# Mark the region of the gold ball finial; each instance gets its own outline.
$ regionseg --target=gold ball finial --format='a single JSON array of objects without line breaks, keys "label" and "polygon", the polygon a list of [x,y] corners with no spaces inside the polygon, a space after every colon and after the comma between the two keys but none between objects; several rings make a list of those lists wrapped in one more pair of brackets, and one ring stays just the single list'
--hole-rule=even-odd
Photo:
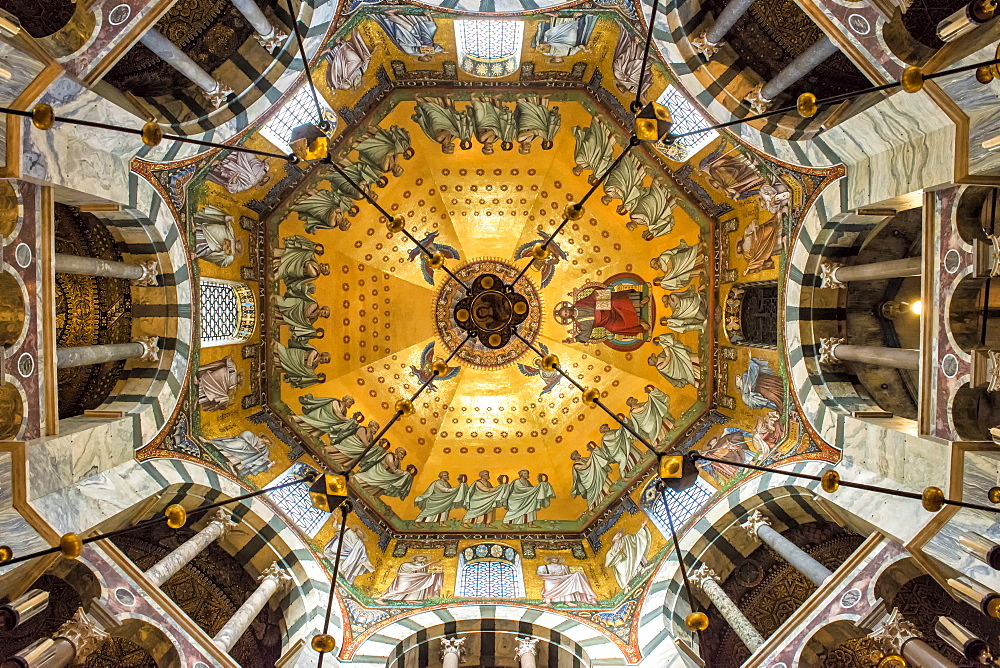
[{"label": "gold ball finial", "polygon": [[709,626],[709,618],[704,612],[693,612],[686,616],[685,621],[686,626],[690,631],[694,632],[706,630]]},{"label": "gold ball finial", "polygon": [[311,639],[311,645],[312,649],[320,653],[328,653],[333,651],[336,647],[336,642],[332,635],[328,634],[318,634]]},{"label": "gold ball finial", "polygon": [[805,118],[810,118],[816,115],[818,108],[816,96],[812,93],[806,92],[800,95],[797,100],[797,109],[799,114]]},{"label": "gold ball finial", "polygon": [[75,559],[81,556],[83,544],[78,534],[70,532],[63,535],[60,539],[59,547],[63,556],[68,559]]},{"label": "gold ball finial", "polygon": [[431,368],[432,371],[436,377],[441,377],[447,374],[449,370],[449,366],[445,361],[441,360],[437,360],[432,363]]},{"label": "gold ball finial", "polygon": [[528,309],[527,303],[523,301],[518,301],[513,304],[512,311],[517,315],[523,315],[527,313]]},{"label": "gold ball finial", "polygon": [[171,504],[165,509],[164,514],[167,520],[166,522],[167,526],[173,529],[177,529],[182,527],[185,525],[187,517],[186,510],[180,504]]},{"label": "gold ball finial", "polygon": [[909,665],[903,657],[895,654],[891,654],[883,657],[877,664],[878,668],[908,668]]},{"label": "gold ball finial", "polygon": [[555,371],[559,363],[559,359],[557,355],[553,354],[549,354],[542,358],[542,368],[547,371]]},{"label": "gold ball finial", "polygon": [[496,347],[500,345],[502,341],[502,337],[498,333],[493,333],[488,337],[488,342],[490,346]]},{"label": "gold ball finial", "polygon": [[545,243],[538,243],[533,246],[531,252],[532,257],[536,260],[542,260],[547,259],[550,255],[550,251]]},{"label": "gold ball finial", "polygon": [[463,308],[456,311],[456,319],[460,322],[465,322],[469,320],[470,314],[468,310]]},{"label": "gold ball finial", "polygon": [[945,496],[943,491],[939,487],[930,486],[924,490],[921,497],[921,501],[923,508],[929,512],[937,512],[943,508]]},{"label": "gold ball finial", "polygon": [[582,218],[584,211],[582,205],[572,202],[567,205],[564,211],[564,216],[566,219],[574,221]]},{"label": "gold ball finial", "polygon": [[37,129],[44,130],[50,130],[54,124],[55,118],[53,109],[50,105],[43,103],[39,103],[34,106],[31,113],[32,123]]},{"label": "gold ball finial", "polygon": [[146,123],[145,123],[142,129],[141,136],[143,143],[150,147],[154,147],[160,144],[164,135],[162,128],[156,123],[151,121]]},{"label": "gold ball finial", "polygon": [[13,551],[9,546],[5,545],[0,545],[0,563],[7,562],[13,558]]},{"label": "gold ball finial", "polygon": [[595,406],[601,395],[600,391],[595,388],[589,388],[583,391],[583,401],[586,405],[591,406]]},{"label": "gold ball finial", "polygon": [[841,477],[837,471],[833,469],[829,469],[822,474],[821,479],[821,486],[823,490],[828,493],[833,493],[839,489]]},{"label": "gold ball finial", "polygon": [[441,268],[444,266],[445,258],[441,252],[434,252],[428,259],[428,264],[431,269],[436,270]]},{"label": "gold ball finial", "polygon": [[401,216],[392,216],[387,223],[387,228],[390,233],[394,233],[399,232],[403,230],[405,226],[405,219]]},{"label": "gold ball finial", "polygon": [[909,66],[903,70],[900,79],[900,84],[903,91],[910,93],[914,93],[918,92],[923,88],[924,82],[924,76],[920,68],[916,66]]},{"label": "gold ball finial", "polygon": [[1000,487],[995,486],[990,489],[987,494],[987,497],[990,502],[995,504],[1000,503]]},{"label": "gold ball finial", "polygon": [[975,74],[977,81],[981,84],[987,84],[995,79],[995,71],[994,66],[985,65],[987,66],[981,66],[976,69],[976,74]]},{"label": "gold ball finial", "polygon": [[399,399],[395,405],[395,410],[403,417],[408,417],[414,413],[414,404],[408,399]]}]

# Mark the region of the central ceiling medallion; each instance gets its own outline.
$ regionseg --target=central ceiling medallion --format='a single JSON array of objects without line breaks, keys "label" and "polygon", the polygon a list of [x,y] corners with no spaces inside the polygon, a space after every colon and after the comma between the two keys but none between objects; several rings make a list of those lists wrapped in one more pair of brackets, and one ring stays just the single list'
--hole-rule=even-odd
[{"label": "central ceiling medallion", "polygon": [[435,306],[435,320],[438,333],[449,353],[455,350],[470,333],[473,337],[457,354],[458,358],[472,365],[487,368],[497,368],[513,362],[528,349],[527,345],[515,336],[515,332],[529,342],[534,342],[541,325],[541,302],[535,287],[527,276],[515,281],[520,272],[517,267],[499,260],[486,259],[473,261],[455,271],[455,275],[470,287],[468,291],[455,279],[447,277],[438,294]]}]

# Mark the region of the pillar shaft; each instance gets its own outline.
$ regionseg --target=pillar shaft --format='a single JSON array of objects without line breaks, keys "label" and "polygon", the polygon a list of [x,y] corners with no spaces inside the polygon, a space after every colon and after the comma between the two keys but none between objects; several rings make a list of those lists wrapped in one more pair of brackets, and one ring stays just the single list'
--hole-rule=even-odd
[{"label": "pillar shaft", "polygon": [[716,607],[719,612],[752,653],[756,651],[764,642],[764,639],[752,624],[723,590],[719,582],[719,578],[712,570],[704,566],[691,574],[691,582],[700,587]]},{"label": "pillar shaft", "polygon": [[837,52],[838,47],[824,35],[819,40],[798,56],[762,87],[760,94],[764,100],[773,100],[781,93],[808,74],[825,60]]},{"label": "pillar shaft", "polygon": [[232,521],[228,512],[220,509],[212,517],[211,521],[198,533],[162,559],[145,573],[146,577],[157,587],[162,586],[167,580],[204,550],[209,545],[219,538],[227,533],[229,529],[236,525]]},{"label": "pillar shaft", "polygon": [[218,107],[232,91],[214,78],[191,58],[164,36],[154,29],[149,29],[140,40],[143,44],[159,57],[202,89]]},{"label": "pillar shaft", "polygon": [[918,256],[904,259],[858,265],[836,267],[833,272],[833,276],[838,282],[845,283],[856,281],[885,279],[890,278],[920,276],[922,272],[923,258]]},{"label": "pillar shaft", "polygon": [[72,664],[76,654],[75,647],[70,641],[63,638],[44,638],[33,643],[15,655],[7,659],[1,664],[0,668],[63,668]]},{"label": "pillar shaft", "polygon": [[213,639],[216,645],[226,652],[230,651],[236,642],[243,634],[275,593],[290,581],[290,577],[274,563],[262,573],[259,579],[259,586],[227,622]]},{"label": "pillar shaft", "polygon": [[714,24],[706,33],[705,38],[708,42],[714,45],[720,43],[728,32],[753,4],[754,0],[731,0],[717,18]]},{"label": "pillar shaft", "polygon": [[804,575],[818,587],[833,573],[815,559],[771,527],[769,519],[757,510],[749,515],[747,521],[741,525],[751,536],[755,536],[764,543],[770,547],[798,571]]},{"label": "pillar shaft", "polygon": [[819,358],[820,363],[839,361],[851,361],[901,369],[918,370],[919,366],[920,351],[914,349],[892,348],[869,346],[860,346],[841,343],[842,339],[821,339],[821,348]]},{"label": "pillar shaft", "polygon": [[950,661],[935,650],[920,638],[911,638],[903,644],[901,654],[913,668],[956,668],[956,664]]},{"label": "pillar shaft", "polygon": [[103,259],[56,253],[54,265],[57,273],[73,274],[104,277],[130,280],[137,284],[144,284],[149,285],[152,277],[152,285],[155,285],[156,262],[149,263],[131,264]]},{"label": "pillar shaft", "polygon": [[237,9],[247,20],[258,34],[264,37],[270,37],[274,35],[275,29],[258,6],[254,0],[231,0],[233,4]]},{"label": "pillar shaft", "polygon": [[140,359],[146,361],[153,361],[158,358],[158,350],[155,337],[151,337],[147,339],[139,339],[130,343],[100,345],[76,347],[62,347],[57,349],[57,368],[66,368],[86,365],[101,364],[106,362],[130,359]]}]

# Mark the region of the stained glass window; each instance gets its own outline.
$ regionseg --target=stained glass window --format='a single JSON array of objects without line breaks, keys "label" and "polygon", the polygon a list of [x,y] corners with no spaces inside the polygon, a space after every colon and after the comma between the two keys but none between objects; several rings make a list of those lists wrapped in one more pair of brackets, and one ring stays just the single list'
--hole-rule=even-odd
[{"label": "stained glass window", "polygon": [[[672,134],[680,134],[704,128],[710,125],[700,111],[681,93],[673,85],[669,85],[657,101],[667,107],[670,111],[673,123],[672,128]],[[713,130],[677,139],[673,145],[667,146],[661,143],[657,147],[670,158],[680,161],[686,160],[718,136],[716,130]]]},{"label": "stained glass window", "polygon": [[270,483],[268,487],[278,486],[296,479],[304,481],[299,484],[292,485],[267,493],[274,503],[305,533],[310,536],[315,536],[330,514],[315,508],[310,501],[309,490],[309,484],[303,480],[313,469],[304,463],[298,462],[292,466]]},{"label": "stained glass window", "polygon": [[256,300],[252,289],[245,284],[217,279],[204,279],[200,281],[201,294],[200,307],[200,330],[202,347],[207,347],[239,343],[248,340],[253,333],[256,321]]},{"label": "stained glass window", "polygon": [[[316,105],[311,88],[306,84],[300,88],[262,128],[262,134],[283,152],[291,152],[291,148],[288,142],[294,129],[303,124],[317,122]],[[318,99],[323,112],[323,117],[331,123],[331,134],[337,123],[337,118],[323,96],[319,94]]]},{"label": "stained glass window", "polygon": [[641,499],[641,507],[665,537],[669,537],[670,533],[667,515],[667,505],[669,508],[675,530],[680,530],[681,526],[703,507],[715,492],[714,488],[701,477],[692,486],[682,491],[667,490],[661,494],[656,488],[654,479],[644,489]]},{"label": "stained glass window", "polygon": [[456,595],[466,597],[520,598],[525,596],[522,569],[518,552],[510,546],[492,543],[483,543],[465,548],[460,555],[456,585]]},{"label": "stained glass window", "polygon": [[515,72],[519,66],[520,53],[523,39],[524,23],[520,21],[498,20],[455,20],[456,44],[461,68],[472,75],[483,78],[494,78],[506,76]]}]

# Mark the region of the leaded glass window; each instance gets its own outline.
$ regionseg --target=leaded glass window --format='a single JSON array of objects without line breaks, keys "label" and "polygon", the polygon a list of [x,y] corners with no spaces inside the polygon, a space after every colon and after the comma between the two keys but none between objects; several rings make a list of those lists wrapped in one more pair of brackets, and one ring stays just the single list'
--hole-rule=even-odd
[{"label": "leaded glass window", "polygon": [[685,490],[677,491],[669,489],[662,493],[657,490],[655,478],[647,485],[642,494],[641,501],[641,507],[665,537],[670,535],[669,524],[667,513],[668,505],[675,530],[680,530],[681,526],[703,507],[713,494],[715,490],[708,482],[699,477],[693,485]]},{"label": "leaded glass window", "polygon": [[200,281],[201,294],[200,305],[200,330],[202,347],[207,347],[240,343],[248,340],[253,333],[257,317],[256,300],[252,289],[245,284],[217,279],[204,279]]},{"label": "leaded glass window", "polygon": [[[293,130],[301,125],[308,123],[317,124],[316,104],[310,87],[306,84],[301,87],[262,128],[262,134],[281,150],[290,153],[291,149],[289,143]],[[331,135],[337,124],[337,117],[322,95],[318,95],[319,102],[323,112],[323,118],[331,123]]]},{"label": "leaded glass window", "polygon": [[[669,85],[657,101],[668,108],[671,114],[673,124],[671,130],[672,134],[680,134],[708,127],[709,123],[699,110],[681,93],[673,85]],[[679,138],[670,147],[658,142],[657,147],[670,158],[680,161],[686,160],[718,136],[716,130],[713,130]]]},{"label": "leaded glass window", "polygon": [[303,532],[312,537],[318,532],[330,514],[315,508],[311,502],[309,492],[309,485],[304,479],[314,470],[305,463],[299,462],[293,465],[267,486],[274,487],[297,479],[302,482],[267,493],[270,498]]},{"label": "leaded glass window", "polygon": [[483,78],[496,78],[509,75],[517,71],[523,39],[524,23],[520,21],[500,20],[455,20],[456,43],[461,69],[475,76]]},{"label": "leaded glass window", "polygon": [[456,586],[456,595],[465,597],[514,598],[521,598],[525,596],[522,569],[518,552],[510,546],[493,543],[483,543],[463,549],[460,555]]}]

